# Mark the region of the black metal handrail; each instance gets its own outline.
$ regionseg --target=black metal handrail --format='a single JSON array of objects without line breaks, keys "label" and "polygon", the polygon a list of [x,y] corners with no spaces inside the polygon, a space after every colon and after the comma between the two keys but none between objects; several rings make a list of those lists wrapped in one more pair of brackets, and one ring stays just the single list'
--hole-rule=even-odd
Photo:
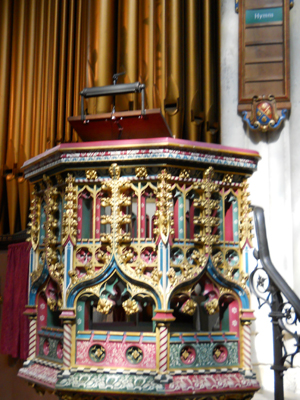
[{"label": "black metal handrail", "polygon": [[[256,296],[258,300],[260,309],[265,304],[269,305],[271,309],[269,316],[272,318],[273,330],[273,345],[274,363],[272,367],[274,371],[274,384],[275,388],[274,397],[275,400],[284,400],[283,381],[283,373],[287,368],[285,364],[287,362],[292,366],[295,355],[300,352],[300,336],[296,331],[292,332],[292,327],[296,326],[300,321],[300,300],[276,269],[271,261],[267,239],[264,212],[261,207],[253,207],[255,228],[258,246],[258,250],[254,250],[254,257],[261,261],[250,275],[250,286],[251,290]],[[288,353],[283,339],[284,335],[284,331],[287,331],[295,341],[295,352]]]}]

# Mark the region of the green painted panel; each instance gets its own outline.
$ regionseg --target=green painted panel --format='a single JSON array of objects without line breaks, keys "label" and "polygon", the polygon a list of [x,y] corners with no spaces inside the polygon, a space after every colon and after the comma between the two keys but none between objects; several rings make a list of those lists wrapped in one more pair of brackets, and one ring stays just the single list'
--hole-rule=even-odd
[{"label": "green painted panel", "polygon": [[81,331],[83,331],[85,326],[84,321],[85,323],[85,302],[83,301],[79,301],[77,302],[76,317],[76,332]]},{"label": "green painted panel", "polygon": [[279,22],[283,21],[283,11],[282,7],[275,7],[277,8],[259,9],[246,10],[246,24],[250,24],[265,23]]},{"label": "green painted panel", "polygon": [[[200,368],[215,367],[234,366],[238,366],[238,342],[229,342],[225,343],[217,342],[212,343],[194,343],[190,345],[195,349],[196,355],[193,363],[188,365],[183,363],[180,356],[182,348],[188,344],[170,344],[170,368],[176,369],[189,368]],[[214,360],[213,353],[214,349],[217,344],[225,346],[228,352],[228,357],[223,363],[219,363]]]}]

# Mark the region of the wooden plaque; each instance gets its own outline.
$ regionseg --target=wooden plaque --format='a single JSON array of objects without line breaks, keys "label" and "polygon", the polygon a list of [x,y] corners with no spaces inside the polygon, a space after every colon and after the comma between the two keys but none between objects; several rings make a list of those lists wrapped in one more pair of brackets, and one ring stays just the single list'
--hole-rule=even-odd
[{"label": "wooden plaque", "polygon": [[289,24],[290,0],[239,0],[239,98],[238,111],[250,111],[253,96],[267,96],[272,95],[275,97],[278,109],[290,109],[290,74],[289,51]]}]

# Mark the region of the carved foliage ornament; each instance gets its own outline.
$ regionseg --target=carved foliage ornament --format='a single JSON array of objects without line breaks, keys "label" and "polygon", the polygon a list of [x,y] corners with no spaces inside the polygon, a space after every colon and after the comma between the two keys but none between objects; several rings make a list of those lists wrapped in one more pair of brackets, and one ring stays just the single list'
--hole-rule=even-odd
[{"label": "carved foliage ornament", "polygon": [[122,303],[122,305],[124,309],[126,314],[129,315],[136,313],[140,310],[139,309],[137,302],[133,299],[128,299]]},{"label": "carved foliage ornament", "polygon": [[62,290],[63,285],[64,273],[64,264],[60,261],[60,257],[57,250],[57,238],[56,234],[58,226],[58,221],[56,218],[56,214],[58,210],[58,197],[60,196],[56,187],[54,187],[52,181],[48,176],[44,176],[44,180],[47,186],[45,192],[45,204],[46,220],[45,224],[46,238],[45,242],[46,246],[46,259],[49,272],[50,276],[59,284]]},{"label": "carved foliage ornament", "polygon": [[174,225],[172,207],[173,207],[172,196],[172,186],[168,182],[172,176],[165,170],[161,170],[161,174],[158,175],[159,181],[157,193],[157,210],[155,214],[156,219],[153,221],[156,227],[154,230],[154,234],[158,236],[158,240],[160,237],[165,245],[168,242],[170,235],[174,234],[172,227]]},{"label": "carved foliage ornament", "polygon": [[195,243],[203,244],[205,248],[205,254],[208,256],[212,251],[212,245],[217,244],[219,240],[219,235],[213,234],[213,228],[219,225],[220,221],[219,218],[211,215],[214,211],[219,209],[219,200],[215,200],[211,198],[213,193],[219,193],[219,185],[212,181],[214,171],[212,167],[209,167],[205,172],[203,181],[200,183],[193,183],[194,190],[200,194],[200,197],[194,201],[195,208],[200,208],[201,213],[199,217],[194,217],[194,223],[197,225],[202,225],[204,229],[202,233],[195,235]]},{"label": "carved foliage ornament", "polygon": [[111,310],[113,305],[114,305],[114,302],[106,298],[100,298],[97,305],[97,311],[101,313],[106,315],[109,314]]},{"label": "carved foliage ornament", "polygon": [[182,312],[191,316],[194,315],[195,312],[197,307],[197,303],[192,300],[193,299],[188,299],[183,305],[181,309],[181,313]]},{"label": "carved foliage ornament", "polygon": [[78,223],[77,220],[77,208],[76,187],[74,186],[75,178],[69,173],[65,181],[66,182],[65,195],[65,201],[63,218],[62,225],[62,242],[63,246],[67,241],[69,238],[74,246],[76,244],[77,230]]},{"label": "carved foliage ornament", "polygon": [[247,240],[252,248],[252,239],[254,236],[251,232],[253,229],[253,220],[251,216],[250,218],[250,212],[251,212],[249,196],[250,194],[247,189],[248,189],[249,185],[246,180],[245,182],[244,180],[243,185],[241,200],[241,204],[240,227],[240,244],[241,248],[243,248]]},{"label": "carved foliage ornament", "polygon": [[32,193],[33,198],[32,198],[31,202],[30,211],[29,217],[31,221],[27,224],[30,228],[28,232],[30,234],[30,238],[28,239],[31,243],[33,250],[36,250],[38,246],[39,242],[39,232],[40,210],[40,201],[35,187],[33,192]]}]

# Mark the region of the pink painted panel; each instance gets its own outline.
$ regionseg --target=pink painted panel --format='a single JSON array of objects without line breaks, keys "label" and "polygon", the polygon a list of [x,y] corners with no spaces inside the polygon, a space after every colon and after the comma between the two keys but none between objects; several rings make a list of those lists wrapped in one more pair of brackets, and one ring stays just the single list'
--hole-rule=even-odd
[{"label": "pink painted panel", "polygon": [[54,154],[58,151],[78,148],[81,149],[99,149],[100,146],[106,148],[120,149],[125,146],[129,146],[132,147],[136,145],[144,145],[149,146],[158,145],[161,147],[166,146],[179,145],[187,149],[198,150],[202,149],[205,150],[214,150],[229,153],[239,153],[260,158],[259,154],[257,151],[246,149],[233,147],[229,147],[222,145],[210,143],[193,141],[166,137],[160,138],[149,138],[139,139],[103,141],[99,142],[98,141],[90,142],[66,143],[58,145],[51,149],[25,162],[24,166],[30,165],[33,162],[42,159],[46,156]]},{"label": "pink painted panel", "polygon": [[35,382],[46,386],[47,387],[55,388],[55,385],[57,381],[57,374],[61,371],[50,367],[37,364],[33,364],[26,368],[21,368],[18,373],[18,376]]},{"label": "pink painted panel", "polygon": [[244,375],[237,373],[231,373],[227,374],[211,374],[179,376],[174,376],[172,383],[166,385],[166,394],[176,393],[180,394],[190,392],[194,393],[209,392],[229,392],[227,390],[240,392],[244,390],[259,390],[259,382],[255,379],[245,379]]},{"label": "pink painted panel", "polygon": [[[156,369],[156,343],[146,343],[142,344],[134,342],[114,342],[92,341],[77,340],[76,364],[81,365],[122,368],[120,367],[131,368]],[[138,364],[131,364],[126,357],[126,350],[132,346],[137,346],[143,350],[143,360]],[[96,344],[98,344],[105,348],[106,355],[103,361],[97,363],[91,360],[89,356],[89,348]]]},{"label": "pink painted panel", "polygon": [[229,309],[229,326],[230,332],[235,332],[239,338],[239,307],[238,302],[239,301],[235,300],[231,302],[228,307]]},{"label": "pink painted panel", "polygon": [[230,206],[226,213],[225,218],[225,241],[232,241],[234,240],[233,231],[233,207],[231,203]]},{"label": "pink painted panel", "polygon": [[[45,299],[42,295],[39,295],[38,300],[37,319],[37,332],[41,330],[43,328],[41,327],[47,326],[47,303]],[[36,350],[36,351],[38,355],[39,347],[39,335],[37,335]]]}]

